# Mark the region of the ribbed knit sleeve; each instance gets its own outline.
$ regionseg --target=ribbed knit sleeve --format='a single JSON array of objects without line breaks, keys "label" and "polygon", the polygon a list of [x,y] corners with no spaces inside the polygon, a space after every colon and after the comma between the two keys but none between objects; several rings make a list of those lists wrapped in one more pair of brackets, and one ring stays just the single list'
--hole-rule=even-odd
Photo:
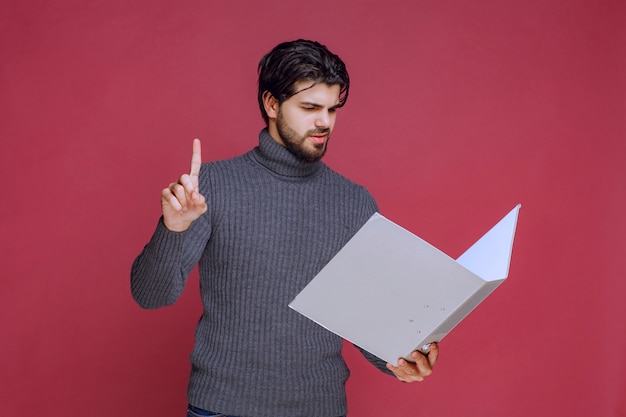
[{"label": "ribbed knit sleeve", "polygon": [[354,345],[369,362],[381,371],[389,375],[394,375],[392,371],[389,370],[386,366],[387,362],[356,345]]},{"label": "ribbed knit sleeve", "polygon": [[204,215],[192,223],[189,229],[183,232],[172,232],[164,225],[162,216],[158,221],[156,229],[151,239],[133,263],[131,269],[131,293],[136,302],[143,308],[150,309],[171,305],[178,299],[184,288],[189,274],[200,258],[210,235],[210,226],[208,222],[208,217]]}]

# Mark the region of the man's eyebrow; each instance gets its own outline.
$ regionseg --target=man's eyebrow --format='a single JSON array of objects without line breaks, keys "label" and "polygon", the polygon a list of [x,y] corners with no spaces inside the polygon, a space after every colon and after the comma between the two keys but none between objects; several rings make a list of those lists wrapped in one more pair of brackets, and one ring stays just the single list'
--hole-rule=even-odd
[{"label": "man's eyebrow", "polygon": [[[313,102],[306,101],[302,101],[301,100],[300,105],[313,107],[316,108],[324,108],[325,106],[321,104]],[[338,102],[337,104],[333,105],[334,106],[329,107],[329,110],[334,110],[340,107]]]},{"label": "man's eyebrow", "polygon": [[323,108],[324,106],[320,104],[315,102],[305,101],[301,101],[300,103],[301,105],[313,107],[318,108]]}]

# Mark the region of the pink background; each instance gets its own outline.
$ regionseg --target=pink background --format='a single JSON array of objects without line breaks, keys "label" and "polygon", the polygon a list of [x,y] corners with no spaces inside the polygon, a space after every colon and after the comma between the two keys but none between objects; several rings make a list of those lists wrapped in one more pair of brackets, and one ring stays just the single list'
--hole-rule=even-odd
[{"label": "pink background", "polygon": [[346,107],[341,109],[326,163],[369,188],[385,214],[455,258],[517,203],[522,203],[509,279],[442,342],[436,373],[422,384],[403,384],[376,371],[348,345],[345,354],[353,375],[348,384],[350,416],[626,416],[626,284],[626,186],[626,3],[617,0],[441,1],[207,1],[62,1],[2,1],[0,20],[0,172],[3,183],[0,224],[0,415],[184,416],[189,351],[200,310],[195,271],[184,295],[174,307],[145,312],[133,303],[129,291],[129,266],[151,234],[160,212],[159,191],[188,168],[193,137],[202,138],[204,160],[229,158],[254,147],[262,122],[256,103],[256,66],[261,56],[278,42],[302,37],[318,39],[345,59],[354,84]]}]

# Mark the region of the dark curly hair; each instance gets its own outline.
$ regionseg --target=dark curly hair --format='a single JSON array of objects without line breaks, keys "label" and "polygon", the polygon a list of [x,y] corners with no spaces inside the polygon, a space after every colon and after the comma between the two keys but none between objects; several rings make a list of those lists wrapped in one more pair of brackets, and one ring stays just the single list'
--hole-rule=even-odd
[{"label": "dark curly hair", "polygon": [[344,62],[336,55],[331,52],[323,45],[314,41],[300,39],[279,44],[261,59],[258,68],[258,100],[262,116],[267,125],[268,117],[263,104],[263,95],[268,91],[280,104],[296,93],[295,84],[300,81],[311,81],[316,85],[322,83],[330,85],[338,84],[340,88],[339,103],[337,107],[342,107],[345,103],[348,96],[350,81]]}]

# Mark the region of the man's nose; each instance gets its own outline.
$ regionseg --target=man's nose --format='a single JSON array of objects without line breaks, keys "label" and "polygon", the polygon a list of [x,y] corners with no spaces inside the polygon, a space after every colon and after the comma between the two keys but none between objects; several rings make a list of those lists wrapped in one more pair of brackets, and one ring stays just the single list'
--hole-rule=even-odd
[{"label": "man's nose", "polygon": [[321,110],[318,114],[315,121],[316,127],[321,128],[329,128],[330,124],[330,116],[328,110]]}]

